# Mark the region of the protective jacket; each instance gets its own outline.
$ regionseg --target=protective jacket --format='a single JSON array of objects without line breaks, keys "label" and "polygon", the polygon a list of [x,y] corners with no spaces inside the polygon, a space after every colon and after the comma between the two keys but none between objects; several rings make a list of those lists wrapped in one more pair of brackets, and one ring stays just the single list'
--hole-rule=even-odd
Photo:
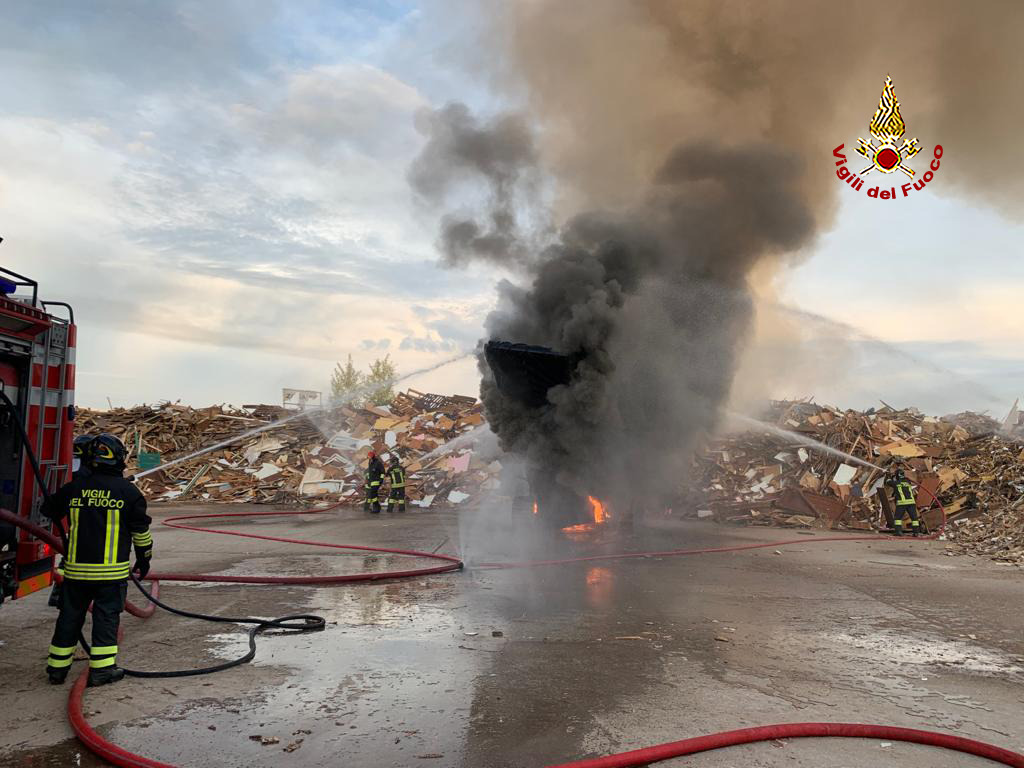
[{"label": "protective jacket", "polygon": [[90,475],[76,478],[62,487],[44,503],[43,512],[56,522],[69,517],[68,550],[65,554],[63,567],[65,579],[90,581],[111,581],[128,579],[130,567],[129,559],[133,543],[139,556],[149,559],[153,542],[149,529],[151,519],[148,515],[146,500],[140,491],[118,471],[104,467],[95,467]]},{"label": "protective jacket", "polygon": [[891,482],[890,485],[893,489],[896,507],[911,506],[916,504],[915,496],[912,484],[906,480],[902,480],[897,482]]},{"label": "protective jacket", "polygon": [[369,461],[366,473],[366,482],[369,484],[376,482],[379,486],[380,481],[382,480],[386,470],[383,462],[380,458],[376,456]]}]

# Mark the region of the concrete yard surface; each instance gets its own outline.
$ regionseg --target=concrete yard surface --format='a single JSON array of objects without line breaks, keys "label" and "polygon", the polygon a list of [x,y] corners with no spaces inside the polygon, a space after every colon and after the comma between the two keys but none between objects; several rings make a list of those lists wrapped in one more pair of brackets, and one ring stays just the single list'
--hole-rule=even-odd
[{"label": "concrete yard surface", "polygon": [[[172,679],[134,679],[85,693],[86,717],[102,735],[124,748],[177,766],[300,766],[532,768],[734,728],[800,721],[864,722],[945,731],[1024,751],[1024,570],[984,560],[946,556],[941,541],[815,542],[827,533],[725,528],[704,521],[650,520],[627,534],[607,525],[577,537],[546,530],[542,557],[679,549],[798,539],[798,544],[727,553],[614,560],[502,570],[480,568],[479,562],[523,554],[504,540],[511,528],[476,525],[480,510],[459,508],[370,517],[357,510],[209,522],[215,528],[321,541],[455,553],[467,558],[467,570],[402,581],[314,587],[163,583],[160,596],[173,606],[220,615],[275,617],[293,613],[318,613],[329,622],[324,633],[260,636],[255,663],[212,675]],[[48,686],[43,670],[55,613],[39,594],[0,607],[0,712],[0,764],[14,768],[105,765],[80,747],[65,719],[68,686]],[[337,574],[430,565],[430,561],[184,531],[159,525],[161,518],[191,512],[266,511],[266,507],[155,506],[155,571],[230,574]],[[992,765],[976,757],[899,743],[815,739],[748,745],[658,764],[702,768],[864,768]],[[242,655],[247,647],[244,627],[187,620],[159,611],[147,621],[124,614],[121,665],[153,671],[203,666]]]}]

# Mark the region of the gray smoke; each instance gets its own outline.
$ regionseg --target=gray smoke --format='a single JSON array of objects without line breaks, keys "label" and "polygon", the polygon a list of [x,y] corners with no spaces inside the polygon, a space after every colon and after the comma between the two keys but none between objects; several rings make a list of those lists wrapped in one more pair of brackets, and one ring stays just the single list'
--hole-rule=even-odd
[{"label": "gray smoke", "polygon": [[[580,493],[653,501],[677,488],[695,440],[713,425],[730,390],[739,348],[751,330],[751,274],[767,274],[805,247],[831,222],[842,185],[835,179],[831,148],[865,134],[887,73],[893,74],[910,136],[920,136],[927,155],[938,142],[947,147],[935,193],[966,190],[1012,212],[1024,189],[1009,156],[1018,154],[1010,126],[1024,103],[1017,96],[1017,44],[1024,22],[1019,3],[895,2],[869,1],[856,18],[873,32],[859,35],[846,8],[821,2],[593,0],[585,4],[537,0],[491,5],[493,77],[525,96],[525,115],[478,120],[461,104],[425,114],[420,124],[428,143],[409,176],[421,198],[446,207],[439,244],[447,264],[462,265],[478,260],[511,268],[515,277],[500,284],[498,306],[487,322],[489,338],[543,345],[583,356],[570,385],[549,392],[550,407],[539,413],[504,399],[481,360],[482,392],[488,419],[503,446]],[[879,17],[900,35],[873,34]]]},{"label": "gray smoke", "polygon": [[[813,223],[795,188],[800,166],[796,159],[767,146],[728,149],[703,143],[676,148],[654,176],[642,202],[633,208],[615,212],[594,211],[573,216],[533,259],[523,259],[521,243],[504,249],[506,263],[527,269],[530,281],[524,287],[506,280],[499,285],[499,305],[486,322],[490,338],[535,344],[582,356],[570,384],[549,391],[551,407],[537,411],[505,398],[495,385],[486,363],[481,358],[482,394],[488,420],[505,450],[526,456],[531,466],[555,473],[558,482],[576,491],[624,501],[630,493],[663,496],[673,491],[696,436],[713,425],[718,407],[729,393],[737,340],[749,323],[751,308],[746,276],[757,260],[799,248],[813,232]],[[446,168],[445,153],[455,153],[452,163],[465,172],[467,155],[450,142],[455,132],[450,120],[465,125],[466,109],[448,107],[432,115],[434,131],[410,178],[420,195],[440,197],[454,177],[423,176],[425,167]],[[516,134],[520,152],[495,175],[489,162],[478,170],[493,186],[490,200],[501,209],[525,193],[516,180],[536,177],[537,169],[525,166],[537,156]],[[487,249],[473,256],[494,262],[495,251]],[[492,146],[479,138],[477,127],[473,133],[476,146]],[[493,126],[508,125],[504,117]]]},{"label": "gray smoke", "polygon": [[423,110],[417,117],[417,128],[430,139],[409,170],[409,180],[414,190],[429,204],[451,203],[447,196],[453,189],[469,187],[470,191],[485,194],[485,212],[470,209],[457,213],[443,215],[438,246],[445,262],[451,266],[463,266],[476,260],[505,265],[530,260],[531,253],[524,242],[520,222],[536,188],[536,151],[525,120],[519,115],[505,114],[486,124],[480,123],[463,104],[451,103],[439,110]]}]

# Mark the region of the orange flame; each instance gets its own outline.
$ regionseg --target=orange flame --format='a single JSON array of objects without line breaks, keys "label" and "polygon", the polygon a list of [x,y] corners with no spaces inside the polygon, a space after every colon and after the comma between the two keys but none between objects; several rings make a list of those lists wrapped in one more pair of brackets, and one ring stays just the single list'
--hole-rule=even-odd
[{"label": "orange flame", "polygon": [[593,523],[583,523],[565,527],[561,529],[564,532],[572,534],[589,532],[594,530],[597,525],[601,525],[608,521],[611,517],[607,509],[607,505],[599,500],[592,496],[588,496],[588,501],[590,505]]},{"label": "orange flame", "polygon": [[539,510],[537,501],[534,501],[533,504],[532,511],[533,515],[537,515],[539,514]]},{"label": "orange flame", "polygon": [[591,496],[588,496],[588,500],[590,504],[594,521],[597,524],[602,524],[610,517],[607,512],[606,505],[599,500]]}]

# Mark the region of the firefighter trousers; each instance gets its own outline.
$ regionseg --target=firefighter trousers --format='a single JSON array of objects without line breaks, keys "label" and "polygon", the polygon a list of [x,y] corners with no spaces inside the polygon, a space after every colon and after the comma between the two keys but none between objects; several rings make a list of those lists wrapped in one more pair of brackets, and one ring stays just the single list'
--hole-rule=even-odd
[{"label": "firefighter trousers", "polygon": [[918,512],[915,504],[897,505],[894,517],[895,533],[899,536],[904,530],[903,520],[904,514],[910,518],[910,529],[912,533],[916,534],[920,532],[920,522]]},{"label": "firefighter trousers", "polygon": [[64,578],[60,598],[60,609],[49,651],[48,668],[58,670],[71,666],[75,649],[91,602],[93,619],[92,628],[92,646],[90,656],[90,669],[99,669],[113,667],[116,661],[118,632],[120,615],[126,603],[127,580],[107,581],[87,581]]},{"label": "firefighter trousers", "polygon": [[381,481],[377,480],[365,484],[365,495],[363,507],[364,511],[380,513],[381,509],[379,497]]},{"label": "firefighter trousers", "polygon": [[406,512],[406,497],[404,488],[391,488],[389,494],[387,512]]}]

